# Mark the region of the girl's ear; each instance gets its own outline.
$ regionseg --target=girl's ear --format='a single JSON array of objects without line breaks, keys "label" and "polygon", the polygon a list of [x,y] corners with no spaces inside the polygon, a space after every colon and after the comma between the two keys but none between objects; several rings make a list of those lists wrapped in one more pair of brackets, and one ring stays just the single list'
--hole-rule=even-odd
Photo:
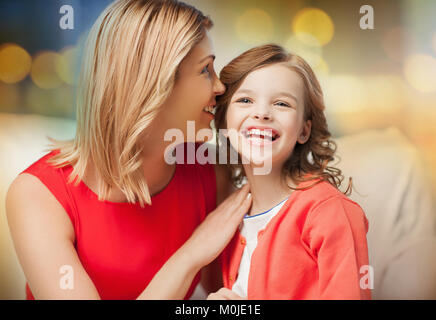
[{"label": "girl's ear", "polygon": [[310,136],[311,132],[311,126],[312,124],[311,120],[307,120],[304,124],[301,131],[300,135],[298,137],[297,141],[301,144],[303,144],[307,142]]}]

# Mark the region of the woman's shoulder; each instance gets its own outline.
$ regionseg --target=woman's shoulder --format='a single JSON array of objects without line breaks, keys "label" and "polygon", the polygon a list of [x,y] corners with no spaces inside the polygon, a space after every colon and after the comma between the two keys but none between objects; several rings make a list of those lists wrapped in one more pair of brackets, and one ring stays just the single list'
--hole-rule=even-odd
[{"label": "woman's shoulder", "polygon": [[[67,230],[68,238],[75,239],[71,231],[75,221],[69,221],[68,216],[71,216],[68,211],[64,202],[59,196],[59,194],[54,194],[52,190],[36,176],[25,172],[16,177],[9,187],[6,196],[6,212],[9,226],[17,231],[24,224],[31,222],[34,228],[38,228],[39,224],[44,222],[55,223],[62,223],[55,226]],[[64,218],[55,218],[60,216]]]},{"label": "woman's shoulder", "polygon": [[71,218],[72,203],[68,187],[68,171],[71,166],[66,166],[59,169],[47,161],[59,152],[59,150],[52,150],[44,155],[29,166],[18,175],[9,187],[6,200],[12,205],[16,204],[20,206],[20,202],[25,202],[37,207],[41,207],[50,206],[60,211],[66,211]]}]

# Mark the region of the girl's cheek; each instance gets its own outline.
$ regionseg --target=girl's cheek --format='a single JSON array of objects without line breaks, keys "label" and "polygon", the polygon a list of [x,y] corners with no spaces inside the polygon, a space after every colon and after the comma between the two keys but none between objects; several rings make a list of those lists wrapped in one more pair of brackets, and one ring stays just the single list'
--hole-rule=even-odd
[{"label": "girl's cheek", "polygon": [[234,109],[229,106],[229,109],[227,111],[226,122],[227,120],[227,127],[228,129],[235,128],[236,124],[235,122],[237,121]]}]

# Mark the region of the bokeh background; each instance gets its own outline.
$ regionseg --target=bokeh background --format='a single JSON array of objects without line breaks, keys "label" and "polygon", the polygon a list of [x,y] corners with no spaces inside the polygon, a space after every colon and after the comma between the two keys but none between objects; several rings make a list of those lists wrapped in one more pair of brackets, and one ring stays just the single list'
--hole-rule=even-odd
[{"label": "bokeh background", "polygon": [[[217,57],[215,66],[218,71],[235,56],[254,46],[271,42],[280,44],[305,58],[313,68],[321,83],[325,97],[329,127],[335,138],[372,129],[379,129],[394,126],[404,134],[420,153],[432,186],[436,185],[436,29],[436,0],[422,0],[339,1],[333,0],[184,0],[200,9],[214,20],[214,27],[211,31]],[[60,122],[55,131],[70,136],[74,133],[74,126],[64,124],[74,123],[75,116],[74,99],[83,42],[89,29],[99,14],[112,1],[108,0],[0,0],[0,118],[7,119],[0,122],[0,140],[13,140],[20,128],[5,130],[29,115],[57,118]],[[74,8],[74,30],[63,30],[59,24],[62,15],[59,10],[64,3]],[[363,14],[358,11],[362,5],[370,5],[374,10],[374,29],[361,29],[359,23]],[[8,283],[5,257],[0,250],[0,286],[5,289]],[[7,242],[7,228],[2,225],[2,244]],[[33,124],[30,120],[19,125],[24,130]],[[0,298],[13,296],[0,288]],[[10,157],[7,150],[0,150],[0,158]],[[7,185],[0,192],[5,192]]]},{"label": "bokeh background", "polygon": [[[216,67],[218,71],[234,57],[250,47],[269,42],[275,42],[301,55],[310,62],[322,84],[326,101],[329,126],[334,135],[343,135],[371,128],[382,128],[393,124],[410,138],[424,154],[431,167],[436,168],[435,122],[436,116],[436,2],[431,0],[342,1],[332,0],[313,1],[295,0],[186,0],[213,18],[215,25],[211,32],[217,54]],[[75,80],[80,62],[80,46],[93,22],[110,0],[71,0],[67,1],[55,0],[0,0],[0,113],[27,113],[75,119],[74,102]],[[59,25],[60,16],[59,9],[63,4],[70,4],[74,10],[74,30],[62,30]],[[362,15],[359,10],[364,3],[374,8],[374,29],[362,30],[358,24]],[[432,171],[432,178],[436,182],[436,172]]]}]

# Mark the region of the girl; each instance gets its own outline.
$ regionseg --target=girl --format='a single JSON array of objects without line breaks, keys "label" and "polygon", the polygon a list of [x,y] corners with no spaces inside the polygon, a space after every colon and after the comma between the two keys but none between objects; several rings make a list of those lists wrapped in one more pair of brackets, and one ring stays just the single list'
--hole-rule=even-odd
[{"label": "girl", "polygon": [[[240,183],[245,177],[249,181],[253,200],[252,205],[233,239],[222,255],[224,286],[234,292],[223,289],[209,296],[209,299],[241,297],[251,299],[370,299],[370,292],[361,282],[360,267],[368,265],[368,255],[366,237],[368,222],[362,209],[337,189],[343,179],[341,171],[327,165],[334,159],[335,145],[331,140],[323,110],[324,106],[321,88],[313,72],[307,63],[297,55],[287,53],[278,45],[266,45],[251,49],[230,62],[220,73],[220,78],[226,87],[226,92],[217,99],[216,129],[228,129],[223,141],[239,152],[239,163],[231,166],[235,183]],[[272,164],[269,174],[255,174],[253,169],[268,162]]]},{"label": "girl", "polygon": [[[88,37],[77,96],[78,118],[76,137],[73,141],[56,142],[52,151],[25,170],[10,186],[6,201],[7,217],[15,247],[27,280],[27,299],[188,299],[199,280],[199,271],[213,261],[231,239],[251,201],[247,196],[249,187],[233,194],[225,201],[229,189],[221,170],[210,165],[169,164],[165,161],[166,149],[171,142],[164,139],[167,129],[178,129],[187,137],[186,121],[194,121],[196,129],[208,128],[213,116],[209,111],[215,104],[215,96],[223,93],[225,89],[213,70],[214,52],[208,32],[213,23],[195,8],[174,0],[119,0],[110,5],[99,17]],[[203,276],[211,291],[220,287],[213,277],[213,264]]]}]

